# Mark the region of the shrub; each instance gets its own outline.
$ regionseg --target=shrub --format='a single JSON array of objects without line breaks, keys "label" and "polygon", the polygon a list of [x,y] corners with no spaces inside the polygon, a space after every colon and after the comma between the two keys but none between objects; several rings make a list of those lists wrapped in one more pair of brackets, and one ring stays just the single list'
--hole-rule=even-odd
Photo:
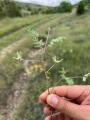
[{"label": "shrub", "polygon": [[61,3],[59,7],[58,6],[58,11],[61,12],[71,12],[72,10],[72,4],[69,2],[64,1],[62,2]]},{"label": "shrub", "polygon": [[85,13],[85,3],[82,1],[80,1],[77,8],[77,14],[80,15]]},{"label": "shrub", "polygon": [[17,4],[13,1],[9,0],[3,0],[2,3],[3,7],[3,11],[6,16],[12,17],[21,16],[20,9]]}]

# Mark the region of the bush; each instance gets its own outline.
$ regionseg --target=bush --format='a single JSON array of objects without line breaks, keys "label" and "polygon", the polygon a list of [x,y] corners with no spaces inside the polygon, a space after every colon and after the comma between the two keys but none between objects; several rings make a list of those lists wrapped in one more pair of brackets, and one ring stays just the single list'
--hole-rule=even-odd
[{"label": "bush", "polygon": [[4,15],[3,9],[2,6],[2,2],[0,0],[0,17],[3,17]]},{"label": "bush", "polygon": [[85,3],[82,1],[80,1],[77,8],[77,14],[80,15],[85,13]]},{"label": "bush", "polygon": [[90,0],[83,0],[83,2],[84,2],[86,7],[89,12],[90,10]]},{"label": "bush", "polygon": [[39,12],[37,8],[32,8],[31,11],[31,15],[38,14],[39,14]]},{"label": "bush", "polygon": [[21,16],[20,9],[17,4],[13,1],[9,0],[5,0],[1,1],[1,3],[3,8],[2,9],[5,15],[11,17]]},{"label": "bush", "polygon": [[72,10],[72,4],[69,2],[64,1],[62,2],[61,2],[60,6],[58,8],[58,12],[71,12]]}]

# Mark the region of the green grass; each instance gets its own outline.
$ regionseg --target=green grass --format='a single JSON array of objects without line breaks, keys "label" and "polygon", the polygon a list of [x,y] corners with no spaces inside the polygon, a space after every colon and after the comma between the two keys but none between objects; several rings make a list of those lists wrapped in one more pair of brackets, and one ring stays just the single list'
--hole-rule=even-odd
[{"label": "green grass", "polygon": [[[70,15],[71,17],[71,14],[63,14],[65,15],[61,14],[58,14],[58,18],[54,17],[54,20],[50,21],[52,22],[48,22],[44,25],[46,26],[41,26],[41,27],[38,32],[43,34],[47,33],[48,27],[56,28],[56,25],[57,27],[60,22],[63,22],[63,20],[65,20],[69,18]],[[44,29],[43,30],[43,28],[44,28]]]},{"label": "green grass", "polygon": [[66,36],[67,38],[67,39],[75,41],[79,42],[77,41],[81,41],[88,40],[90,39],[90,33],[89,35],[90,27],[90,22],[89,18],[90,20],[90,15],[89,14],[85,14],[85,15],[77,17],[75,16],[71,16],[70,20],[65,19],[67,20],[61,24],[57,27],[56,28],[57,32],[56,30],[57,37],[58,36],[62,35],[60,36]]},{"label": "green grass", "polygon": [[19,40],[24,36],[26,32],[25,29],[24,29],[17,31],[5,37],[0,40],[0,49],[1,49],[9,45],[14,42]]},{"label": "green grass", "polygon": [[[10,34],[0,39],[0,49],[1,49],[7,46],[12,43],[21,39],[26,35],[27,31],[26,30],[28,26],[23,28],[19,30],[17,30],[17,31]],[[42,16],[41,18],[41,15],[39,21],[38,19],[38,18],[35,19],[37,20],[32,22],[28,25],[30,26],[34,26],[38,25],[39,22],[41,23],[47,21],[47,19],[48,19],[52,16],[47,15],[49,16],[44,17],[46,16]]]},{"label": "green grass", "polygon": [[38,21],[43,18],[47,16],[48,15],[37,15],[39,16],[34,15],[32,16],[31,16],[23,18],[16,18],[10,19],[12,18],[4,18],[4,19],[0,21],[0,29],[1,27],[0,32],[0,37],[10,34],[10,33],[19,30],[17,29],[21,29],[21,28],[26,26],[32,23],[32,22],[36,22],[38,19]]}]

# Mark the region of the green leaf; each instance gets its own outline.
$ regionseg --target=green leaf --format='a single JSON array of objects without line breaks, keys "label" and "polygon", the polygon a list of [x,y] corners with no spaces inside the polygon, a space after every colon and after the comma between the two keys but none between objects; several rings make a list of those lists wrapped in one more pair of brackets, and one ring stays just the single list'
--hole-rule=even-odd
[{"label": "green leaf", "polygon": [[90,73],[88,73],[84,75],[83,78],[83,82],[86,82],[88,77],[90,76]]},{"label": "green leaf", "polygon": [[15,59],[19,61],[22,61],[23,60],[21,50],[20,52],[18,51],[17,50],[16,57],[12,57]]},{"label": "green leaf", "polygon": [[68,85],[74,85],[74,80],[72,78],[66,77],[65,76],[65,80]]},{"label": "green leaf", "polygon": [[58,60],[55,55],[53,58],[52,56],[52,58],[55,63],[59,63],[62,62],[63,59]]}]

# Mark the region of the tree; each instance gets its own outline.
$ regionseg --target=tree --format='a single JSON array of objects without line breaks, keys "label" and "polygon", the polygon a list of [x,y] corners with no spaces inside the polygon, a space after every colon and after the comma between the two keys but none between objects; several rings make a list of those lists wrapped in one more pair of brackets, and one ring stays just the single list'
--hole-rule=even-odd
[{"label": "tree", "polygon": [[78,4],[77,10],[77,14],[80,15],[85,13],[85,5],[84,1],[80,1]]},{"label": "tree", "polygon": [[2,1],[0,1],[0,17],[4,16],[3,8],[2,3]]},{"label": "tree", "polygon": [[31,11],[31,7],[29,5],[27,8],[28,11]]},{"label": "tree", "polygon": [[2,11],[1,2],[0,5],[0,18],[2,15]]},{"label": "tree", "polygon": [[20,11],[20,9],[16,3],[17,2],[15,2],[12,0],[3,0],[2,2],[3,6],[3,10],[6,16],[14,17],[19,16],[21,16]]},{"label": "tree", "polygon": [[59,7],[58,6],[58,11],[61,12],[71,12],[72,10],[72,4],[70,2],[64,1],[62,2],[61,3]]}]

